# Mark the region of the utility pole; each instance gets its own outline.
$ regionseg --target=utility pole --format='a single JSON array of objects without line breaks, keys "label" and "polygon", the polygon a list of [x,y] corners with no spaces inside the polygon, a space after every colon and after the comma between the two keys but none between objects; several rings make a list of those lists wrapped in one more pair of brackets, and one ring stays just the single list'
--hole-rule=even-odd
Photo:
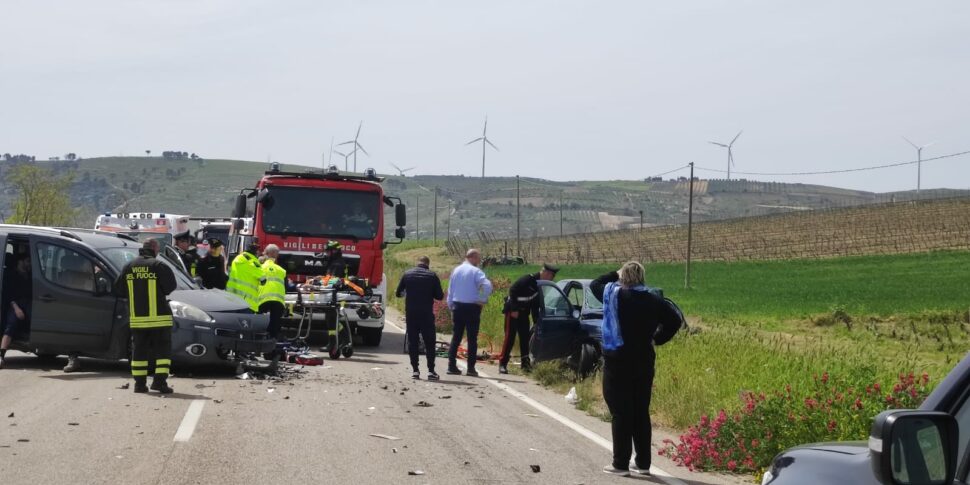
[{"label": "utility pole", "polygon": [[641,264],[643,260],[642,253],[642,242],[643,220],[643,211],[642,208],[639,212],[639,227],[637,233],[637,238],[638,258]]},{"label": "utility pole", "polygon": [[416,202],[415,206],[416,216],[416,235],[415,240],[418,241],[420,240],[420,213],[419,208],[420,196],[416,194]]},{"label": "utility pole", "polygon": [[685,275],[685,289],[689,289],[690,287],[691,254],[692,250],[692,226],[693,204],[694,180],[694,162],[690,162],[689,195],[688,228],[687,249]]},{"label": "utility pole", "polygon": [[451,204],[452,202],[449,198],[448,203],[448,207],[447,228],[447,235],[446,240],[450,240],[451,235],[450,232],[451,209]]},{"label": "utility pole", "polygon": [[520,176],[516,174],[516,244],[516,249],[517,251],[516,256],[521,256],[521,226],[520,181]]},{"label": "utility pole", "polygon": [[433,244],[436,245],[437,243],[437,232],[438,208],[437,204],[438,194],[438,188],[436,185],[434,192],[434,200],[433,223]]},{"label": "utility pole", "polygon": [[564,236],[564,225],[563,198],[563,194],[561,191],[559,201],[560,223],[560,237]]}]

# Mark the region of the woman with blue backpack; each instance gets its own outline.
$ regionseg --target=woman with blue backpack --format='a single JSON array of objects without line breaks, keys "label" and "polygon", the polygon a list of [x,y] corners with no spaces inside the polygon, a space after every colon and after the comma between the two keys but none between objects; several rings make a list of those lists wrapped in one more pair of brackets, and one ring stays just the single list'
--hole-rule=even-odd
[{"label": "woman with blue backpack", "polygon": [[[619,271],[602,275],[591,284],[591,291],[604,303],[603,342],[604,362],[603,393],[612,417],[613,463],[603,469],[605,473],[628,477],[631,471],[640,475],[649,475],[651,462],[651,425],[649,411],[655,368],[655,347],[671,340],[683,324],[683,317],[678,308],[657,291],[652,291],[645,286],[644,267],[635,261],[623,265]],[[636,451],[635,467],[629,466],[634,447]]]}]

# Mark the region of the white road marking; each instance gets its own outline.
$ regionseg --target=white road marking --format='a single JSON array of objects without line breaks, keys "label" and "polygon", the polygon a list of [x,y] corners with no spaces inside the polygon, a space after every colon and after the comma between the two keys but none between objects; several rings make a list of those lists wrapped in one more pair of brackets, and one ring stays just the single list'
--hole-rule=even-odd
[{"label": "white road marking", "polygon": [[[542,413],[564,425],[608,451],[612,454],[612,442],[583,426],[558,413],[550,408],[505,384],[492,379],[485,372],[479,371],[480,377],[500,389],[527,404]],[[652,464],[649,473],[670,485],[686,485],[686,483]],[[387,318],[385,321],[402,332],[405,330]],[[463,362],[459,361],[458,366],[467,369]]]},{"label": "white road marking", "polygon": [[174,442],[188,442],[191,438],[198,423],[205,404],[205,400],[193,400],[190,405],[174,437]]}]

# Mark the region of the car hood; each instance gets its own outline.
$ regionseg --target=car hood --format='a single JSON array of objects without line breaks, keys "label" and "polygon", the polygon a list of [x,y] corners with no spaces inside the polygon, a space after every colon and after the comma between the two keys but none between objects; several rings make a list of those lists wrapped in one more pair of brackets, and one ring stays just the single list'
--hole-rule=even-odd
[{"label": "car hood", "polygon": [[845,443],[826,443],[806,445],[791,449],[778,455],[774,460],[764,483],[772,485],[815,485],[825,483],[850,483],[858,485],[879,485],[873,473],[867,445],[863,442],[849,442]]},{"label": "car hood", "polygon": [[171,293],[169,300],[188,304],[207,312],[239,312],[250,313],[249,308],[245,301],[237,296],[223,290],[213,289],[193,289],[191,290],[177,290]]}]

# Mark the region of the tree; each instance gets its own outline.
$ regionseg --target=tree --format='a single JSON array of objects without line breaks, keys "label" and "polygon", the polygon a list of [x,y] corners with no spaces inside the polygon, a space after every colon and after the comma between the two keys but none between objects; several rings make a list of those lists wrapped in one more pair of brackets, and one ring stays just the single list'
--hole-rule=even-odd
[{"label": "tree", "polygon": [[48,226],[70,226],[75,224],[79,212],[70,199],[69,191],[75,178],[72,172],[57,177],[51,170],[33,165],[19,165],[9,170],[6,180],[18,195],[13,209],[13,214],[6,220],[10,223]]}]

